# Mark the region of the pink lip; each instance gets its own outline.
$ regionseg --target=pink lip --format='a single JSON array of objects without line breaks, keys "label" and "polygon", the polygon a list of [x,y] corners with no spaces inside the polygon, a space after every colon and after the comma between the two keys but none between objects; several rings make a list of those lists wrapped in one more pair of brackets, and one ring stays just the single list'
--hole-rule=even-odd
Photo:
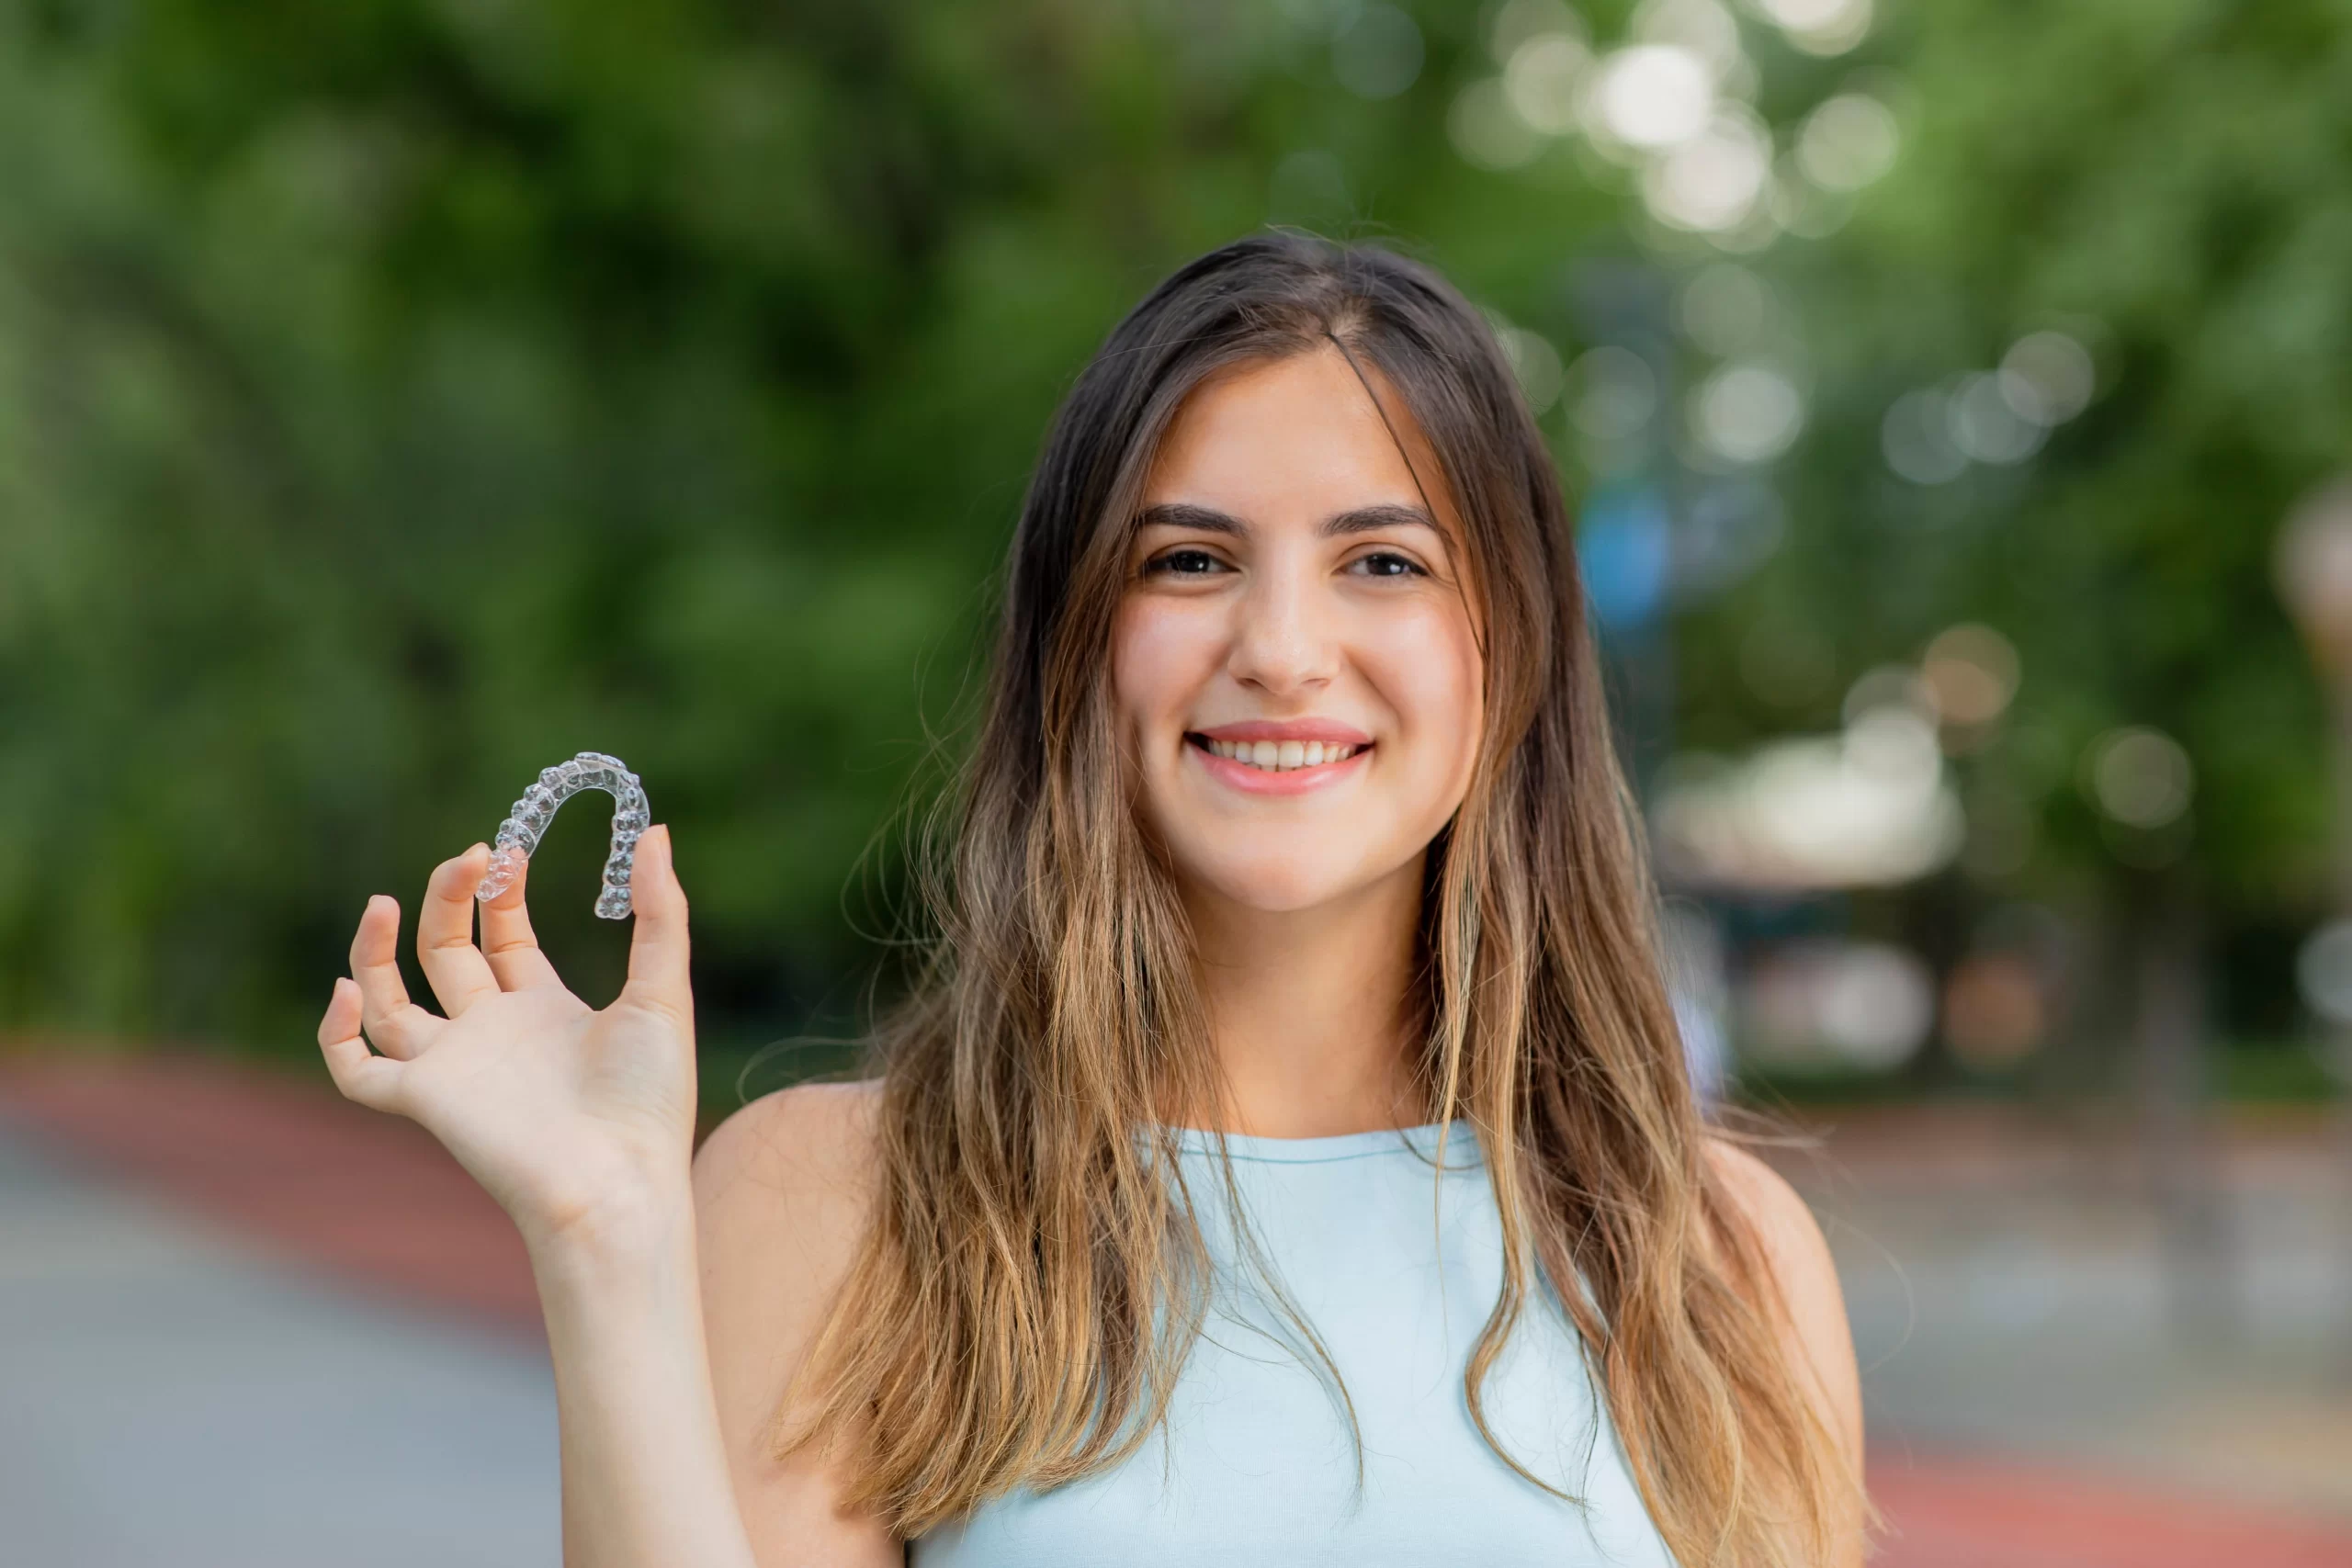
[{"label": "pink lip", "polygon": [[1226,741],[1317,741],[1363,747],[1372,744],[1372,738],[1357,728],[1318,717],[1286,721],[1241,721],[1192,731],[1213,739]]},{"label": "pink lip", "polygon": [[[1269,796],[1296,796],[1339,782],[1367,765],[1373,750],[1368,742],[1341,761],[1281,771],[1261,769],[1216,755],[1214,751],[1187,741],[1183,749],[1218,782],[1245,793]],[[1255,738],[1234,736],[1235,739]]]}]

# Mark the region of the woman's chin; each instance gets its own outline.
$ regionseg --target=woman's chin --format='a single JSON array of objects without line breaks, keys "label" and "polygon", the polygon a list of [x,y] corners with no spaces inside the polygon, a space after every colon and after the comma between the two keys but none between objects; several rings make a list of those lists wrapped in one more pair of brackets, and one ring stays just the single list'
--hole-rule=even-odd
[{"label": "woman's chin", "polygon": [[1244,866],[1201,867],[1185,874],[1185,879],[1211,892],[1219,901],[1259,915],[1299,914],[1340,902],[1363,890],[1363,868],[1309,864],[1269,864],[1261,863]]}]

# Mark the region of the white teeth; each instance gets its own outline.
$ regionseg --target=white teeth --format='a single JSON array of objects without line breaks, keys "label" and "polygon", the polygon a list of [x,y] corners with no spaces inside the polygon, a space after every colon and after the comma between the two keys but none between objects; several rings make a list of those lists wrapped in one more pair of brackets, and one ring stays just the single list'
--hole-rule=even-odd
[{"label": "white teeth", "polygon": [[1352,755],[1360,748],[1337,743],[1284,741],[1233,741],[1208,739],[1209,749],[1217,756],[1267,771],[1287,771],[1340,761]]}]

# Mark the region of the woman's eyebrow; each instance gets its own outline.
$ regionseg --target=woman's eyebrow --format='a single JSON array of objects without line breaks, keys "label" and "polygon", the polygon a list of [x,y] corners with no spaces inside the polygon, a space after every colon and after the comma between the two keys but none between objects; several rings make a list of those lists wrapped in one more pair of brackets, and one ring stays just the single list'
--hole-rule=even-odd
[{"label": "woman's eyebrow", "polygon": [[1234,516],[1214,509],[1189,503],[1162,503],[1145,508],[1137,516],[1135,526],[1138,529],[1153,526],[1168,526],[1191,531],[1242,536],[1250,531],[1247,525]]},{"label": "woman's eyebrow", "polygon": [[[1326,520],[1318,531],[1325,536],[1344,536],[1398,526],[1422,526],[1442,536],[1443,531],[1421,507],[1382,502],[1338,513]],[[1243,536],[1251,531],[1244,521],[1212,508],[1182,502],[1150,505],[1137,515],[1136,525],[1138,529],[1158,525],[1207,533]]]},{"label": "woman's eyebrow", "polygon": [[1375,531],[1383,528],[1403,526],[1420,526],[1442,536],[1443,531],[1422,507],[1390,503],[1385,503],[1351,510],[1327,520],[1320,531],[1328,536]]}]

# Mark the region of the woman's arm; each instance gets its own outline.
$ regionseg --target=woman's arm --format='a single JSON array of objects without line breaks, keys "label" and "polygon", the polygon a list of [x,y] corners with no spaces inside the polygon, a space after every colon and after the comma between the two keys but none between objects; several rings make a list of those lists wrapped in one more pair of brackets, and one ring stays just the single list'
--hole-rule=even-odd
[{"label": "woman's arm", "polygon": [[541,1294],[559,1400],[565,1560],[570,1568],[775,1568],[779,1563],[879,1562],[837,1551],[832,1511],[816,1492],[763,1518],[758,1552],[734,1494],[734,1455],[722,1428],[707,1346],[701,1286],[706,1265],[724,1282],[742,1278],[740,1253],[776,1263],[763,1289],[816,1289],[792,1269],[812,1250],[792,1237],[824,1233],[826,1213],[798,1214],[789,1193],[753,1227],[722,1224],[706,1256],[691,1160],[696,1095],[685,897],[673,871],[666,829],[653,828],[639,842],[628,984],[611,1007],[594,1010],[565,988],[533,937],[519,883],[481,911],[482,945],[473,943],[474,895],[489,859],[482,844],[436,868],[418,918],[418,958],[447,1018],[409,1000],[396,962],[400,910],[390,897],[371,898],[352,946],[353,979],[337,981],[318,1036],[336,1084],[354,1101],[415,1120],[431,1131],[514,1220],[526,1242]]},{"label": "woman's arm", "polygon": [[695,1217],[684,1169],[672,1179],[650,1184],[629,1212],[606,1213],[531,1244],[530,1254],[545,1317],[559,1406],[564,1564],[572,1568],[758,1568],[733,1493],[715,1403],[699,1294]]}]

